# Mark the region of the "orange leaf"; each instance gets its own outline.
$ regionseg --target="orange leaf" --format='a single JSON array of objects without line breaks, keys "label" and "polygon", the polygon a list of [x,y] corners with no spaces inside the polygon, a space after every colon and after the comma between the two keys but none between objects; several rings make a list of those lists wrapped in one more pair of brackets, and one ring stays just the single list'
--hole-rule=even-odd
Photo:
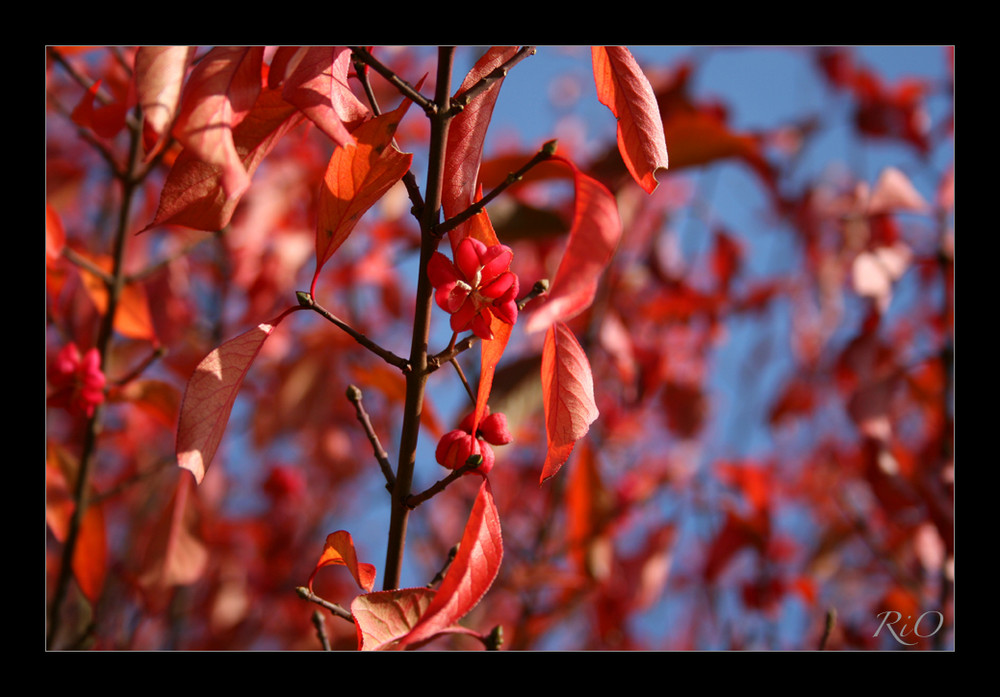
[{"label": "orange leaf", "polygon": [[615,198],[603,184],[577,170],[570,161],[555,157],[569,166],[574,171],[575,195],[574,218],[567,245],[545,300],[528,320],[526,330],[532,332],[547,328],[556,320],[567,321],[587,308],[593,302],[600,276],[609,264],[621,237],[622,229]]},{"label": "orange leaf", "polygon": [[337,148],[331,157],[320,192],[316,244],[317,266],[313,281],[313,287],[323,265],[347,238],[362,215],[407,172],[413,155],[400,153],[392,143],[393,135],[409,105],[408,99],[396,110],[379,116],[365,123],[354,132],[357,143],[348,143]]},{"label": "orange leaf", "polygon": [[[71,562],[73,573],[82,592],[91,603],[96,603],[101,595],[108,568],[108,554],[103,507],[99,503],[88,506],[81,521],[73,557]],[[67,456],[56,446],[50,444],[46,461],[46,521],[55,538],[61,542],[65,542],[75,505],[70,489],[71,484],[64,469],[76,465],[67,461]]]},{"label": "orange leaf", "polygon": [[[156,342],[156,333],[153,325],[147,297],[143,286],[137,283],[130,283],[123,286],[114,317],[114,328],[125,337]],[[85,290],[99,313],[106,314],[108,303],[108,287],[101,278],[81,267],[81,278]],[[110,274],[113,267],[112,259],[107,256],[96,257],[77,251],[78,255],[87,259],[95,266]]]},{"label": "orange leaf", "polygon": [[594,398],[593,378],[589,362],[586,355],[570,329],[563,323],[557,322],[548,329],[543,348],[541,374],[548,446],[547,456],[542,470],[541,482],[553,476],[568,458],[576,442],[585,435],[599,414]]},{"label": "orange leaf", "polygon": [[409,588],[369,593],[358,596],[351,602],[351,612],[356,622],[359,650],[391,650],[397,648],[399,640],[407,635],[416,626],[436,595],[436,590],[425,588]]},{"label": "orange leaf", "polygon": [[627,168],[635,181],[649,194],[657,188],[656,172],[668,167],[668,157],[663,126],[655,95],[648,81],[634,58],[627,48],[619,46],[592,46],[592,59],[595,81],[599,100],[610,109],[618,121],[617,136],[619,151]]},{"label": "orange leaf", "polygon": [[341,530],[328,535],[320,558],[308,582],[308,587],[312,591],[313,581],[320,568],[332,564],[346,566],[358,584],[363,590],[371,592],[374,585],[376,574],[376,568],[371,564],[358,562],[352,536],[346,531]]},{"label": "orange leaf", "polygon": [[179,465],[193,473],[197,482],[201,483],[219,445],[240,387],[250,367],[265,341],[287,312],[268,323],[263,323],[251,330],[226,342],[208,354],[197,366],[187,385],[182,403],[177,435],[176,451]]}]

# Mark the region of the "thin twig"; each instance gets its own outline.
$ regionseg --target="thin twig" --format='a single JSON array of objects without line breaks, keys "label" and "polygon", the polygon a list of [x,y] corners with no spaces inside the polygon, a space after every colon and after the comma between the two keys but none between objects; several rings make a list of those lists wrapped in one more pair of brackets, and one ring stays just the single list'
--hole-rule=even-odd
[{"label": "thin twig", "polygon": [[312,617],[312,621],[316,629],[318,638],[324,651],[332,651],[329,639],[326,632],[325,621],[319,610],[314,610]]},{"label": "thin twig", "polygon": [[477,396],[473,391],[465,375],[463,370],[455,357],[452,357],[449,362],[452,364],[472,401],[476,404]]},{"label": "thin twig", "polygon": [[401,94],[420,106],[427,114],[437,113],[438,108],[436,104],[426,98],[410,84],[401,78],[393,71],[379,61],[365,48],[358,46],[348,46],[356,58],[371,67],[399,90]]},{"label": "thin twig", "polygon": [[433,234],[440,237],[479,213],[491,202],[510,186],[521,180],[526,173],[535,166],[552,158],[556,150],[556,141],[552,140],[545,143],[539,151],[524,165],[515,172],[509,173],[504,181],[481,199],[471,205],[466,209],[438,225],[433,229]]},{"label": "thin twig", "polygon": [[362,425],[373,449],[374,454],[386,479],[386,487],[391,494],[395,484],[395,478],[386,452],[382,446],[368,415],[362,404],[362,394],[360,389],[354,385],[350,385],[347,390],[347,398],[355,407],[358,420]]},{"label": "thin twig", "polygon": [[835,608],[830,608],[826,611],[824,630],[817,650],[825,650],[836,623],[836,612]]},{"label": "thin twig", "polygon": [[504,78],[512,67],[526,58],[535,54],[537,48],[533,46],[524,46],[512,58],[486,75],[468,89],[455,96],[452,100],[451,110],[456,113],[464,109],[475,98],[487,90],[498,80]]},{"label": "thin twig", "polygon": [[354,623],[354,619],[350,611],[339,605],[326,600],[315,594],[308,588],[304,586],[300,586],[295,589],[300,597],[316,604],[330,611],[333,615]]},{"label": "thin twig", "polygon": [[458,553],[460,544],[455,544],[450,549],[444,564],[431,581],[425,586],[428,588],[432,588],[439,584],[444,577],[448,569]]},{"label": "thin twig", "polygon": [[462,466],[454,470],[446,477],[419,494],[408,496],[405,503],[408,508],[412,509],[444,490],[445,488],[465,474],[479,467],[482,463],[482,455],[471,455]]},{"label": "thin twig", "polygon": [[296,295],[301,306],[313,310],[346,332],[360,344],[383,359],[388,363],[397,367],[404,373],[409,372],[410,368],[409,362],[405,359],[380,346],[331,313],[316,302],[310,293],[305,291],[297,291]]}]

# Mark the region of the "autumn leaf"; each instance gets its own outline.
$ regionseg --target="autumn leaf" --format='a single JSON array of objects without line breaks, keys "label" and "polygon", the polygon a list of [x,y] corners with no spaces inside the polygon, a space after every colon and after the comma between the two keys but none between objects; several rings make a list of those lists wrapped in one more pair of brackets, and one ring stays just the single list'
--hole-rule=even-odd
[{"label": "autumn leaf", "polygon": [[287,73],[282,83],[282,94],[285,100],[299,108],[314,124],[338,145],[344,145],[355,141],[348,126],[355,126],[369,118],[370,112],[355,96],[348,85],[351,51],[345,47],[325,46],[310,47],[279,47],[272,63],[272,68],[280,64]]},{"label": "autumn leaf", "polygon": [[617,132],[618,148],[624,162],[633,179],[649,194],[657,188],[656,172],[668,168],[668,156],[662,121],[655,95],[647,79],[634,58],[627,48],[619,46],[591,46],[594,76],[599,100],[611,110],[618,122]]},{"label": "autumn leaf", "polygon": [[[144,287],[136,282],[123,285],[115,311],[114,329],[124,336],[135,339],[156,342],[156,333],[153,324],[148,300]],[[85,291],[100,314],[105,314],[108,309],[108,286],[102,278],[85,267],[81,267],[81,280]],[[76,254],[110,275],[113,268],[113,260],[107,255],[95,256],[78,250]]]},{"label": "autumn leaf", "polygon": [[174,136],[201,161],[221,168],[222,186],[226,199],[239,198],[250,184],[250,178],[235,144],[234,130],[251,111],[261,91],[264,46],[249,47],[214,47],[197,64],[188,79],[182,98],[181,109],[173,129]]},{"label": "autumn leaf", "polygon": [[194,46],[142,46],[137,49],[135,61],[135,80],[138,103],[142,111],[144,126],[160,139],[169,132],[178,113],[185,75],[195,52]]},{"label": "autumn leaf", "polygon": [[444,632],[450,631],[457,622],[476,606],[492,584],[499,570],[503,554],[503,546],[499,518],[489,481],[484,478],[466,525],[457,553],[430,604],[422,614],[419,621],[399,643],[399,648],[418,645]]},{"label": "autumn leaf", "polygon": [[165,605],[170,596],[166,592],[170,587],[191,584],[202,575],[209,560],[208,550],[198,536],[195,528],[196,520],[196,509],[190,501],[192,482],[185,476],[179,478],[174,494],[154,526],[151,538],[145,548],[138,579],[140,586],[146,590],[147,602],[156,607]]},{"label": "autumn leaf", "polygon": [[193,473],[197,482],[201,483],[218,447],[243,380],[265,341],[288,311],[276,319],[258,326],[226,342],[208,354],[197,366],[187,385],[182,402],[177,434],[176,451],[179,465]]},{"label": "autumn leaf", "polygon": [[101,81],[97,79],[71,113],[71,119],[80,126],[87,128],[103,138],[111,138],[118,134],[125,125],[129,105],[127,101],[117,101],[95,108],[94,104],[101,85]]},{"label": "autumn leaf", "polygon": [[602,183],[580,172],[569,160],[553,157],[573,168],[575,191],[574,218],[567,245],[545,300],[527,321],[526,331],[532,332],[548,328],[556,320],[567,321],[587,308],[594,299],[600,277],[610,262],[621,238],[622,228],[615,198]]},{"label": "autumn leaf", "polygon": [[358,563],[357,556],[352,537],[349,532],[342,530],[328,535],[320,558],[308,581],[308,588],[312,590],[314,577],[320,568],[329,565],[341,565],[346,566],[362,590],[372,592],[376,575],[376,568],[371,563]]},{"label": "autumn leaf", "polygon": [[416,626],[436,595],[436,590],[425,588],[407,588],[369,593],[358,596],[351,602],[351,611],[356,624],[359,650],[375,651],[396,649],[401,638],[405,637]]},{"label": "autumn leaf", "polygon": [[[219,231],[228,224],[240,199],[229,195],[223,183],[223,170],[220,166],[204,161],[196,151],[186,147],[176,159],[161,192],[158,209],[153,220],[143,231],[159,225],[180,225],[207,231]],[[303,121],[305,117],[297,108],[283,100],[279,90],[264,90],[251,111],[232,131],[233,143],[248,178],[252,177],[257,168],[283,135]]]},{"label": "autumn leaf", "polygon": [[[91,503],[86,509],[80,523],[71,565],[74,577],[86,598],[92,603],[98,603],[108,571],[108,551],[106,526],[103,506],[99,503]],[[77,467],[75,463],[71,463],[67,454],[55,444],[49,444],[46,462],[45,478],[46,492],[46,521],[55,538],[64,544],[69,532],[70,520],[76,507],[66,469]]]},{"label": "autumn leaf", "polygon": [[568,458],[576,442],[584,436],[599,414],[594,397],[593,377],[587,356],[569,328],[561,322],[556,322],[548,329],[543,348],[541,374],[548,450],[541,474],[542,482],[556,474]]},{"label": "autumn leaf", "polygon": [[348,143],[337,148],[330,159],[320,192],[316,242],[317,265],[312,284],[314,290],[322,266],[348,237],[363,214],[407,172],[413,155],[400,153],[392,143],[393,135],[409,105],[408,99],[397,109],[366,122],[353,133],[357,143]]},{"label": "autumn leaf", "polygon": [[[472,204],[477,185],[485,137],[503,80],[498,79],[453,118],[449,127],[444,166],[444,184],[442,194],[442,207],[446,218],[456,215]],[[517,47],[491,47],[474,65],[456,93],[456,98],[516,54]],[[469,234],[466,227],[471,223],[467,222],[448,233],[453,251],[460,240]]]}]

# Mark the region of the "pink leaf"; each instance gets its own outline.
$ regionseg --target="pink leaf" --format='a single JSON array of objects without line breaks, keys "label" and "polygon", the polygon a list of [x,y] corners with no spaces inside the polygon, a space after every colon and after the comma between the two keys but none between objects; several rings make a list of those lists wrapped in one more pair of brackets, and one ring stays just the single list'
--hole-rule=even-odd
[{"label": "pink leaf", "polygon": [[142,110],[144,123],[158,136],[162,136],[169,131],[177,114],[184,80],[189,63],[195,52],[194,46],[143,46],[138,48],[135,60],[135,78],[138,102]]},{"label": "pink leaf", "polygon": [[576,442],[585,435],[599,414],[594,397],[593,377],[587,356],[571,331],[565,324],[558,322],[550,327],[546,335],[542,355],[541,374],[548,449],[540,480],[544,481],[556,474],[568,458]]},{"label": "pink leaf", "polygon": [[594,299],[600,276],[609,264],[620,239],[622,230],[615,198],[602,183],[580,172],[570,161],[555,157],[573,169],[575,186],[574,218],[567,245],[545,300],[527,321],[526,331],[532,332],[548,328],[555,320],[567,321],[587,308]]},{"label": "pink leaf", "polygon": [[346,566],[360,587],[364,590],[370,592],[373,588],[376,575],[376,570],[373,564],[358,562],[352,536],[346,531],[342,530],[329,534],[325,542],[324,549],[316,566],[308,581],[308,587],[312,591],[313,581],[320,568],[329,565],[342,565]]},{"label": "pink leaf", "polygon": [[468,520],[456,555],[430,604],[422,614],[419,621],[399,643],[400,648],[420,644],[445,631],[453,631],[453,625],[475,607],[492,584],[499,570],[503,554],[503,549],[499,517],[488,480],[484,478]]},{"label": "pink leaf", "polygon": [[[201,160],[198,154],[186,148],[177,158],[164,184],[155,218],[144,230],[160,225],[170,224],[186,226],[201,230],[218,231],[230,222],[240,197],[229,196],[225,190],[223,170],[217,166]],[[277,90],[264,90],[250,114],[233,130],[233,140],[237,149],[242,155],[241,161],[247,177],[251,177],[256,169],[282,136],[301,122],[305,118],[298,109],[284,101]]]},{"label": "pink leaf", "polygon": [[658,185],[655,176],[658,170],[668,168],[668,158],[663,126],[656,98],[651,86],[634,58],[627,48],[619,46],[592,46],[593,69],[599,100],[612,111],[618,121],[617,136],[619,151],[629,172],[637,183],[648,193],[652,193]]},{"label": "pink leaf", "polygon": [[176,448],[179,465],[193,473],[197,482],[201,483],[219,445],[240,387],[252,363],[258,354],[264,342],[287,312],[270,322],[260,324],[253,329],[226,342],[208,354],[199,364],[189,380],[181,406]]},{"label": "pink leaf", "polygon": [[222,168],[222,184],[227,198],[232,199],[242,194],[249,185],[250,180],[234,144],[233,130],[251,110],[261,90],[262,76],[263,46],[251,47],[215,47],[201,59],[189,78],[182,99],[182,107],[173,131],[176,138],[203,162]]},{"label": "pink leaf", "polygon": [[357,629],[359,650],[390,650],[398,648],[399,641],[410,633],[430,605],[436,593],[434,589],[422,588],[409,588],[370,593],[358,596],[351,602],[351,610]]},{"label": "pink leaf", "polygon": [[[277,53],[292,52],[288,67],[289,73],[283,84],[282,95],[290,103],[296,106],[327,135],[338,145],[355,142],[346,124],[359,124],[369,116],[370,112],[355,96],[348,86],[348,71],[350,67],[350,50],[344,47],[321,46],[317,47],[281,47]],[[272,65],[281,61],[285,57],[276,55]]]}]

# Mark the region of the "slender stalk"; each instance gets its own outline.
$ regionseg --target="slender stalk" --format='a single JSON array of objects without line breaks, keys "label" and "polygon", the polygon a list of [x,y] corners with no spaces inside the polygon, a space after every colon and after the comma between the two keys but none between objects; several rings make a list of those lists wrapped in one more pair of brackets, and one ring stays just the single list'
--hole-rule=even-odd
[{"label": "slender stalk", "polygon": [[447,107],[450,99],[452,65],[454,58],[454,47],[441,47],[438,51],[438,65],[435,98],[438,109],[427,111],[431,124],[428,172],[424,206],[420,220],[421,234],[420,260],[410,361],[411,371],[406,374],[406,392],[395,485],[392,498],[383,589],[388,590],[399,587],[409,509],[406,502],[412,486],[416,450],[427,377],[428,344],[433,293],[426,271],[427,265],[440,240],[432,233],[440,215],[445,153],[450,118]]},{"label": "slender stalk", "polygon": [[[72,563],[77,545],[81,524],[88,505],[90,477],[103,418],[104,404],[99,404],[86,425],[74,492],[74,506],[62,552],[61,564],[49,610],[48,634],[46,640],[46,648],[52,650],[61,625],[61,608],[66,596],[72,574]],[[122,184],[122,198],[114,241],[112,273],[106,283],[108,292],[108,304],[100,325],[96,342],[102,371],[106,371],[115,315],[125,283],[124,263],[128,223],[133,196],[140,182],[135,176],[140,161],[138,129],[131,129],[127,172],[120,177]]]}]

